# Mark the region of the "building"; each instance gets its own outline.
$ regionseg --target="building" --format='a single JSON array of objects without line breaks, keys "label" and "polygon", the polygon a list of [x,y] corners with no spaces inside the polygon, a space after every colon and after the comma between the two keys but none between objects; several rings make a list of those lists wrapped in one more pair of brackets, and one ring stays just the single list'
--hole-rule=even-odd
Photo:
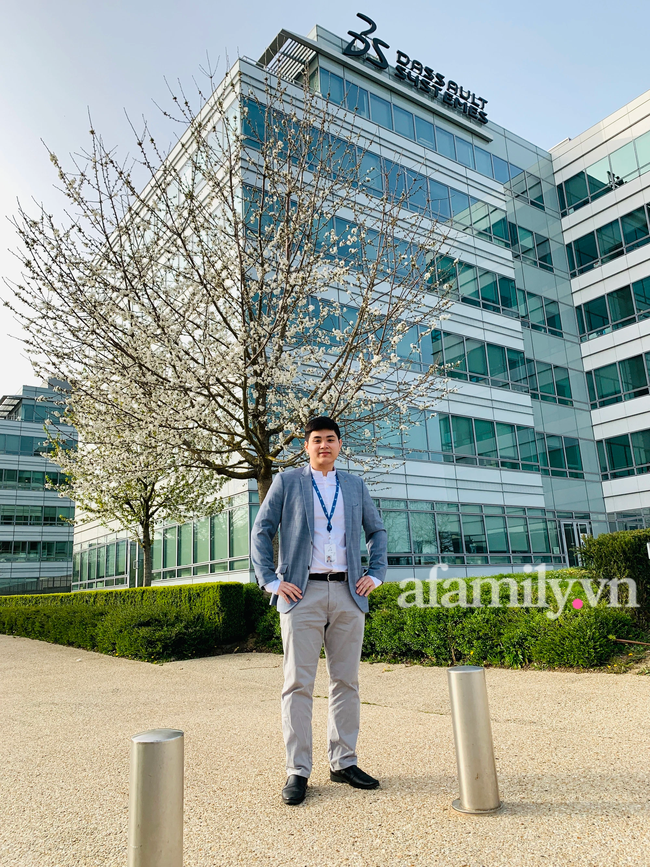
[{"label": "building", "polygon": [[74,503],[46,486],[48,482],[58,483],[63,480],[60,470],[48,457],[49,447],[44,427],[48,420],[53,422],[63,437],[71,441],[76,438],[73,428],[58,424],[59,396],[52,386],[61,386],[52,380],[46,387],[23,386],[20,395],[5,395],[0,400],[0,595],[17,593],[62,592],[71,590],[73,534]]},{"label": "building", "polygon": [[576,311],[603,488],[605,506],[612,529],[635,529],[650,525],[650,247],[650,222],[647,204],[650,200],[650,93],[646,93],[574,139],[564,141],[552,149],[574,304]]},{"label": "building", "polygon": [[[427,576],[431,563],[447,563],[447,576],[497,573],[543,562],[553,567],[576,563],[580,535],[650,522],[647,500],[648,428],[647,363],[650,346],[642,317],[649,291],[633,288],[650,277],[650,250],[644,201],[643,148],[629,142],[650,127],[643,116],[649,93],[591,131],[548,152],[493,122],[477,84],[457,81],[378,39],[367,38],[374,28],[342,38],[317,26],[306,38],[282,30],[259,61],[237,60],[240,92],[252,88],[262,97],[264,75],[270,71],[291,82],[308,63],[311,86],[355,116],[372,145],[373,158],[400,164],[428,188],[432,215],[448,227],[447,254],[438,261],[439,273],[452,278],[455,301],[450,317],[418,364],[435,358],[454,364],[458,390],[440,403],[438,413],[387,447],[405,460],[402,468],[390,474],[376,497],[389,535],[389,580]],[[161,528],[155,551],[156,584],[219,580],[253,580],[248,561],[248,532],[257,510],[256,490],[228,485],[228,510],[213,519]],[[99,529],[90,525],[79,530],[73,590],[129,584],[127,557],[117,570],[116,539],[103,538]],[[640,357],[646,379],[622,379],[617,396],[599,390],[617,368],[620,377],[641,376]],[[588,234],[604,244],[587,265]],[[593,299],[618,320],[597,319]],[[629,146],[636,161],[628,171]],[[606,178],[598,189],[593,178]]]}]

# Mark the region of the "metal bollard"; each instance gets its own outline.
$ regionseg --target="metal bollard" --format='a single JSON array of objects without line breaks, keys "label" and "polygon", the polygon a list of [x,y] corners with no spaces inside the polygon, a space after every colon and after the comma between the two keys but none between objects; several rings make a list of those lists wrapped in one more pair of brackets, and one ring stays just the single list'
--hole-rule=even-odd
[{"label": "metal bollard", "polygon": [[131,737],[129,805],[128,852],[127,867],[182,867],[183,857],[183,797],[184,775],[184,732],[172,729],[155,729]]},{"label": "metal bollard", "polygon": [[493,747],[492,735],[484,668],[476,666],[453,666],[447,670],[454,738],[456,751],[460,797],[452,803],[453,808],[462,813],[480,814],[494,812],[501,808]]}]

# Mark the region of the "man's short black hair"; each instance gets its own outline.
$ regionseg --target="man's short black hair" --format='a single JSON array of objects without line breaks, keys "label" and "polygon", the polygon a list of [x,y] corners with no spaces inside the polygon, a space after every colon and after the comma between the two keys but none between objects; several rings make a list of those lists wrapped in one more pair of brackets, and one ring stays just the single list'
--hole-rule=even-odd
[{"label": "man's short black hair", "polygon": [[330,430],[334,432],[339,440],[341,439],[341,433],[338,424],[332,419],[326,416],[320,416],[309,421],[305,428],[305,440],[308,441],[311,432],[322,430]]}]

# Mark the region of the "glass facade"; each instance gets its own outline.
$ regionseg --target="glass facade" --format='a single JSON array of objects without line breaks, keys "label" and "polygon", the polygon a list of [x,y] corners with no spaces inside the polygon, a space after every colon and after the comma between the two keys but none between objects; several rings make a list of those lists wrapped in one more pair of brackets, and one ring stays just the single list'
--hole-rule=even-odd
[{"label": "glass facade", "polygon": [[[0,455],[13,455],[34,456],[38,457],[49,454],[53,449],[45,437],[23,435],[16,433],[0,433]],[[74,447],[74,440],[64,441],[70,448]]]},{"label": "glass facade", "polygon": [[564,229],[572,240],[566,246],[575,297],[578,330],[586,371],[588,395],[610,531],[634,529],[650,526],[650,432],[647,427],[650,387],[650,334],[647,321],[650,314],[650,212],[646,203],[650,201],[650,154],[649,91],[576,138],[562,142],[552,150],[558,174],[558,194]]},{"label": "glass facade", "polygon": [[[516,565],[543,561],[560,565],[565,562],[566,552],[562,544],[562,521],[589,520],[588,514],[530,508],[391,499],[375,499],[388,535],[388,557],[390,566],[429,565],[440,562],[455,565]],[[215,516],[192,523],[162,528],[157,536],[154,556],[155,580],[171,580],[249,569],[249,534],[257,509],[252,496],[247,508],[244,495],[231,500],[245,500],[242,505],[229,508]],[[90,546],[75,552],[73,589],[138,586],[138,573],[143,565],[135,546],[126,539],[115,539]],[[362,546],[362,561],[367,563],[367,551]]]},{"label": "glass facade", "polygon": [[[396,350],[401,366],[407,366],[414,370],[425,370],[433,363],[446,368],[445,374],[453,378],[498,388],[505,388],[529,394],[535,399],[570,406],[574,405],[571,387],[571,377],[583,377],[582,370],[575,370],[570,373],[567,368],[526,357],[523,351],[436,329],[429,334],[413,325],[398,344]],[[335,331],[342,330],[355,322],[356,308],[347,306],[340,315],[334,311],[323,321],[320,329],[322,346],[336,344]],[[313,297],[310,301],[315,316],[321,317],[327,304]]]},{"label": "glass facade", "polygon": [[650,352],[603,366],[587,373],[587,379],[592,409],[620,402],[629,400],[649,394],[650,372]]},{"label": "glass facade", "polygon": [[393,131],[443,156],[509,187],[515,195],[527,200],[536,207],[544,210],[545,204],[541,179],[519,167],[475,144],[462,135],[456,134],[433,120],[406,110],[391,102],[390,93],[386,93],[385,98],[371,93],[358,85],[345,81],[344,77],[321,67],[320,72],[320,91],[331,101],[375,122],[380,126]]},{"label": "glass facade", "polygon": [[610,532],[643,529],[650,527],[650,507],[646,507],[633,511],[626,511],[614,512],[608,516]]},{"label": "glass facade", "polygon": [[650,429],[635,432],[630,434],[626,433],[605,439],[597,442],[598,453],[603,480],[610,480],[626,476],[647,474],[650,470]]},{"label": "glass facade", "polygon": [[616,190],[626,183],[650,170],[650,132],[646,132],[602,158],[558,185],[558,193],[562,217],[566,216],[606,194]]},{"label": "glass facade", "polygon": [[447,256],[437,256],[435,262],[435,282],[440,285],[449,284],[451,288],[451,297],[457,298],[460,302],[519,319],[525,327],[560,337],[564,337],[562,319],[574,316],[573,307],[565,303],[561,305],[558,301],[518,288],[513,278],[460,261],[456,261]]},{"label": "glass facade", "polygon": [[72,590],[87,590],[117,587],[132,587],[141,586],[141,578],[138,585],[138,575],[142,573],[142,555],[138,545],[128,538],[120,538],[115,533],[101,538],[90,544],[76,546],[73,561]]},{"label": "glass facade", "polygon": [[60,422],[60,395],[49,386],[24,386],[20,394],[3,396],[0,400],[0,594],[35,593],[71,590],[74,506],[70,499],[60,496],[51,486],[65,483],[65,477],[50,459],[51,452],[44,425],[50,420],[70,448],[75,446],[74,431]]},{"label": "glass facade", "polygon": [[647,206],[643,206],[609,222],[592,232],[586,234],[566,245],[570,273],[572,277],[582,274],[647,244],[650,240]]},{"label": "glass facade", "polygon": [[[249,533],[259,507],[257,493],[252,491],[225,499],[223,510],[215,515],[180,525],[164,525],[156,529],[153,548],[154,580],[187,579],[198,576],[249,569]],[[142,552],[127,538],[119,538],[114,534],[77,547],[74,561],[73,590],[80,590],[119,586],[141,586]]]},{"label": "glass facade", "polygon": [[[511,249],[514,256],[547,271],[566,270],[566,261],[560,245],[535,230],[530,221],[527,228],[521,210],[507,219],[505,210],[489,204],[470,194],[469,187],[462,189],[445,184],[436,178],[427,178],[420,172],[404,168],[397,162],[370,151],[363,152],[363,159],[357,158],[355,146],[331,135],[325,135],[315,130],[314,135],[320,159],[332,160],[332,170],[336,171],[336,164],[343,154],[352,164],[360,166],[359,184],[367,193],[380,196],[387,192],[401,200],[406,209],[429,216],[442,224],[477,236]],[[255,110],[252,103],[248,100],[246,128],[249,134],[248,142],[253,146],[264,139],[266,119]],[[254,189],[246,188],[247,204],[246,211],[252,220],[257,220],[257,209],[250,206],[258,203]],[[351,228],[351,224],[338,217],[335,221],[336,234],[341,235]]]},{"label": "glass facade", "polygon": [[411,415],[409,428],[404,431],[377,424],[372,427],[372,434],[379,439],[378,453],[387,456],[402,456],[435,463],[453,463],[537,473],[547,476],[581,479],[585,478],[579,438],[547,434],[526,426],[437,412]]},{"label": "glass facade", "polygon": [[375,500],[387,530],[389,564],[394,566],[429,565],[440,562],[460,566],[523,564],[544,561],[548,563],[564,564],[565,551],[562,545],[562,520],[589,520],[589,515],[559,512],[537,508],[509,507],[479,504],[420,501],[393,499]]},{"label": "glass facade", "polygon": [[40,526],[69,525],[74,517],[74,506],[46,506],[12,505],[0,504],[0,526]]},{"label": "glass facade", "polygon": [[72,560],[72,553],[73,545],[72,541],[47,541],[35,540],[31,541],[15,540],[0,540],[0,563],[36,563],[40,561],[53,562],[67,562]]},{"label": "glass facade", "polygon": [[576,310],[581,341],[589,340],[641,321],[650,317],[650,275],[631,284],[576,306]]},{"label": "glass facade", "polygon": [[26,469],[4,468],[0,468],[0,490],[23,490],[42,491],[46,489],[48,485],[57,485],[64,484],[66,478],[64,474],[53,471],[46,471]]}]

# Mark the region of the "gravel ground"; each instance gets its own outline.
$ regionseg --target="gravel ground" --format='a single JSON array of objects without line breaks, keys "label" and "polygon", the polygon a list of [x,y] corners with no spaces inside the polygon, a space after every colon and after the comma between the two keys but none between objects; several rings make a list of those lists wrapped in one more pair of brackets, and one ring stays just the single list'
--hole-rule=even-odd
[{"label": "gravel ground", "polygon": [[305,804],[287,808],[279,798],[284,779],[284,754],[280,728],[281,657],[269,654],[237,654],[159,665],[125,660],[0,634],[0,701],[5,749],[0,776],[0,864],[4,867],[124,867],[126,859],[129,736],[150,728],[167,727],[184,729],[186,757],[185,867],[268,865],[391,867],[525,867],[529,865],[609,867],[650,865],[650,676],[493,670],[486,671],[503,808],[497,815],[477,817],[457,813],[449,806],[458,793],[445,669],[362,663],[362,725],[359,746],[360,766],[381,779],[381,789],[366,793],[330,782],[325,748],[327,679],[323,662],[317,679],[314,712],[315,762]]}]

